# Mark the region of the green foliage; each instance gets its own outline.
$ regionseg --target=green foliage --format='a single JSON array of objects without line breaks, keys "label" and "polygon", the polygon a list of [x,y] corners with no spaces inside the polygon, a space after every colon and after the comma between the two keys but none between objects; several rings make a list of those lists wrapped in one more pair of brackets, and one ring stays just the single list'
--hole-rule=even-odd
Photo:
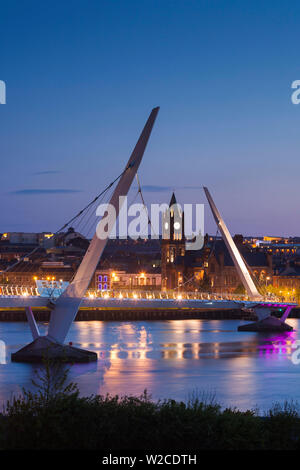
[{"label": "green foliage", "polygon": [[[52,359],[45,358],[41,369],[35,371],[35,379],[32,379],[32,383],[38,392],[32,396],[45,403],[61,397],[72,395],[76,397],[80,394],[76,384],[67,382],[69,371],[64,362],[51,360]],[[24,397],[31,396],[32,394],[23,388]]]},{"label": "green foliage", "polygon": [[37,372],[33,381],[36,391],[32,392],[24,390],[22,395],[8,403],[0,417],[0,449],[144,449],[148,448],[173,449],[183,448],[188,449],[300,449],[300,420],[297,404],[285,403],[282,407],[275,405],[263,418],[253,410],[244,412],[234,409],[222,409],[213,396],[194,393],[187,403],[170,400],[153,402],[145,390],[141,397],[125,396],[100,396],[80,397],[76,385],[68,382],[68,371],[64,365],[46,362],[43,369]]}]

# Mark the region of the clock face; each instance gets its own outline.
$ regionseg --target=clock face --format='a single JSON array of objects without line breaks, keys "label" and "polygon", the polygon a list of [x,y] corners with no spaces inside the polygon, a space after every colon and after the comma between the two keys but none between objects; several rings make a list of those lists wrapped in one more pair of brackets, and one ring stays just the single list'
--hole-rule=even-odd
[{"label": "clock face", "polygon": [[175,230],[179,230],[180,228],[180,223],[176,221],[174,224],[174,228]]}]

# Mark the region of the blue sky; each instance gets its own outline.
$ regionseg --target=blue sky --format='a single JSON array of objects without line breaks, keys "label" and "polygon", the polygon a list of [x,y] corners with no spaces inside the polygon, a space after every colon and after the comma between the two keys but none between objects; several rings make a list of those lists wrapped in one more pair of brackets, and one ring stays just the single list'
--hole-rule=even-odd
[{"label": "blue sky", "polygon": [[[300,78],[299,42],[300,20],[300,3],[295,1],[161,1],[21,1],[1,2],[0,27],[0,78],[7,84],[7,105],[0,105],[1,203],[0,231],[22,231],[55,230],[91,199],[122,170],[151,109],[159,104],[161,109],[139,173],[147,202],[168,202],[174,188],[179,202],[206,202],[201,186],[209,188],[232,233],[300,235],[299,209],[300,191],[299,179],[300,107],[291,103],[291,82]],[[215,233],[214,223],[206,206],[206,229]]]}]

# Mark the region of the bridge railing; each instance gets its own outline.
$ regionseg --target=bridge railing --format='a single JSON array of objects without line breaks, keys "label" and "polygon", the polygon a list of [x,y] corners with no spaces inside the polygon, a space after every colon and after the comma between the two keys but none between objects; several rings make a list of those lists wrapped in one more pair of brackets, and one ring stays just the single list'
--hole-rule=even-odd
[{"label": "bridge railing", "polygon": [[[86,297],[92,298],[101,298],[130,299],[136,300],[140,299],[155,300],[176,300],[180,301],[189,300],[208,300],[220,301],[224,300],[241,301],[250,301],[249,297],[245,295],[226,293],[193,292],[163,291],[144,291],[124,290],[102,291],[91,289],[87,291]],[[264,296],[262,301],[275,302],[280,302],[280,299],[273,295],[271,296]]]},{"label": "bridge railing", "polygon": [[1,297],[20,296],[25,296],[23,297],[30,296],[37,296],[39,295],[36,287],[30,286],[22,286],[4,285],[0,285],[0,295]]},{"label": "bridge railing", "polygon": [[[190,300],[223,301],[221,300],[244,301],[248,301],[250,300],[247,295],[228,293],[194,292],[162,291],[150,291],[118,290],[113,290],[102,291],[93,289],[89,289],[85,296],[91,299],[96,298],[100,298],[129,299],[136,300],[140,299],[153,300],[175,300],[179,301]],[[21,296],[25,297],[30,296],[40,296],[37,287],[29,286],[0,285],[0,297]],[[272,295],[273,296],[264,296],[262,300],[266,302],[281,302],[285,300]],[[292,302],[296,299],[289,297],[288,301]]]}]

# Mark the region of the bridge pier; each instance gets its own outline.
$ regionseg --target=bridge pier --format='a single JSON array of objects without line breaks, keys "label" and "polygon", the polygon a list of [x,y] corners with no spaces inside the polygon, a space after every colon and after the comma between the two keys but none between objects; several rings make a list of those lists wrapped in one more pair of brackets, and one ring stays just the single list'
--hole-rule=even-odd
[{"label": "bridge pier", "polygon": [[270,316],[266,318],[261,320],[244,325],[242,325],[238,327],[238,331],[243,331],[264,332],[271,331],[278,332],[293,331],[293,327],[284,322],[280,319],[273,316]]},{"label": "bridge pier", "polygon": [[35,340],[18,351],[11,354],[11,358],[12,362],[18,362],[41,363],[48,360],[52,360],[69,363],[83,363],[97,361],[97,353],[85,350],[68,345],[61,344],[45,336],[39,336]]},{"label": "bridge pier", "polygon": [[239,326],[237,331],[247,331],[262,332],[271,331],[278,332],[293,331],[293,327],[285,322],[287,318],[293,307],[294,306],[288,305],[285,310],[281,318],[276,317],[271,315],[271,311],[270,308],[266,307],[265,308],[260,306],[253,308],[254,313],[257,313],[258,321],[248,324]]}]

